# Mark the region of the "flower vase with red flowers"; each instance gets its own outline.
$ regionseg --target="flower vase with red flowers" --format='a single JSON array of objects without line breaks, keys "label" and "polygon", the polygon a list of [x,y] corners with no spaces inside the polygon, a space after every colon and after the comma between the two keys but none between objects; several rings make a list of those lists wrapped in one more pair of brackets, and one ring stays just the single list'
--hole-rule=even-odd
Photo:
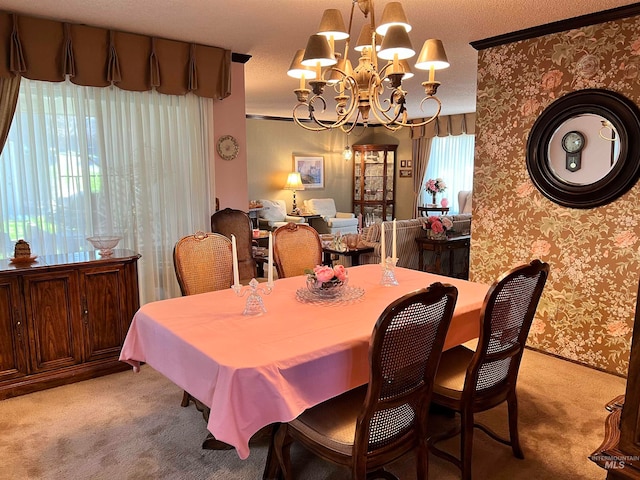
[{"label": "flower vase with red flowers", "polygon": [[449,217],[435,216],[428,216],[427,221],[423,224],[423,228],[426,232],[428,238],[445,240],[447,237],[447,232],[453,229],[453,222]]},{"label": "flower vase with red flowers", "polygon": [[348,281],[347,271],[343,265],[337,265],[334,267],[317,265],[312,271],[307,271],[307,280],[306,282],[308,290],[315,295],[322,298],[334,298],[341,294]]},{"label": "flower vase with red flowers", "polygon": [[426,191],[432,195],[432,206],[437,206],[436,199],[436,194],[446,191],[446,185],[442,178],[437,178],[435,179],[430,179],[425,183],[425,187]]}]

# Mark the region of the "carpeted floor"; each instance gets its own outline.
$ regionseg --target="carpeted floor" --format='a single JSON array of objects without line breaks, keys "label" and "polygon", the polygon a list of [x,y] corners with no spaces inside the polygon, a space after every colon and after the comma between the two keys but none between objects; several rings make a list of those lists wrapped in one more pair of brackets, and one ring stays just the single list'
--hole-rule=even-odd
[{"label": "carpeted floor", "polygon": [[[268,435],[260,434],[253,439],[251,454],[247,460],[241,461],[234,451],[203,451],[200,446],[207,433],[202,415],[192,407],[180,408],[182,391],[147,365],[139,373],[125,372],[6,400],[0,402],[0,479],[80,479],[131,480],[158,479],[261,479],[268,445]],[[586,458],[602,443],[606,414],[603,404],[625,391],[624,379],[528,350],[524,356],[518,385],[521,440],[526,460],[514,459],[510,449],[491,440],[477,430],[474,445],[474,478],[478,480],[524,479],[529,480],[604,479],[606,473]],[[292,455],[296,477],[303,480],[339,480],[348,478],[348,472],[318,460],[299,448],[293,448]],[[441,480],[460,479],[459,471],[452,465],[431,455],[429,478]],[[403,480],[415,478],[413,458],[398,460],[390,469]],[[484,421],[502,431],[506,429],[506,411],[501,408],[481,417]],[[456,442],[451,442],[451,450],[457,449]]]}]

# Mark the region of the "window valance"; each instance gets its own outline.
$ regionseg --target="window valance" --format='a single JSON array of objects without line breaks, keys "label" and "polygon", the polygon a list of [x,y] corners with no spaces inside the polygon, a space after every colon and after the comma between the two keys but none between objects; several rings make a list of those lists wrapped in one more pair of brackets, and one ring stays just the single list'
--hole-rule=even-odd
[{"label": "window valance", "polygon": [[113,85],[128,91],[147,91],[155,88],[160,93],[172,95],[183,95],[190,92],[202,97],[221,99],[230,95],[231,51],[215,47],[111,30],[79,24],[74,24],[4,12],[0,12],[0,78],[7,78],[19,75],[30,79],[57,82],[65,81],[67,74],[71,82],[79,85],[101,87]]},{"label": "window valance", "polygon": [[[422,138],[426,138],[443,137],[451,135],[455,136],[465,134],[475,134],[475,128],[476,112],[471,113],[459,114],[439,117],[433,122],[425,126],[419,127],[415,127],[411,129],[411,139]],[[414,122],[424,121],[424,119],[418,119]]]}]

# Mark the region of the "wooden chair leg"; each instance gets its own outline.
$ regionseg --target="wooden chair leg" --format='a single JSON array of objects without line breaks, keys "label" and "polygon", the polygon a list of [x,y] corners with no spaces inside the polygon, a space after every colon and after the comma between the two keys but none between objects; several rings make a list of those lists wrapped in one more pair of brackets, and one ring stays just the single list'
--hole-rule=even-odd
[{"label": "wooden chair leg", "polygon": [[510,441],[513,453],[516,458],[524,459],[524,455],[519,441],[518,426],[518,415],[517,398],[515,392],[508,400],[508,411],[509,423]]},{"label": "wooden chair leg", "polygon": [[472,466],[472,452],[474,428],[474,418],[473,413],[463,411],[461,414],[461,438],[460,459],[460,463],[462,474],[462,480],[471,480]]},{"label": "wooden chair leg", "polygon": [[192,398],[188,392],[187,391],[183,391],[183,397],[181,402],[181,406],[184,407],[188,407],[191,399]]},{"label": "wooden chair leg", "polygon": [[274,437],[274,452],[279,464],[281,477],[285,480],[292,480],[292,474],[290,454],[290,447],[292,443],[292,439],[287,434],[288,425],[285,423],[279,425]]}]

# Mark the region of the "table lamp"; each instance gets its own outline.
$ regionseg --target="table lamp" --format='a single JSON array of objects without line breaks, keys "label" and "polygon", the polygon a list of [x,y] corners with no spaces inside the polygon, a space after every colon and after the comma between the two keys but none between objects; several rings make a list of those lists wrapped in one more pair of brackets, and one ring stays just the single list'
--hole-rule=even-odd
[{"label": "table lamp", "polygon": [[295,214],[299,213],[296,202],[296,191],[300,190],[304,190],[304,186],[302,182],[300,173],[296,172],[291,172],[293,173],[289,173],[284,189],[291,190],[293,191],[293,196],[292,213]]}]

